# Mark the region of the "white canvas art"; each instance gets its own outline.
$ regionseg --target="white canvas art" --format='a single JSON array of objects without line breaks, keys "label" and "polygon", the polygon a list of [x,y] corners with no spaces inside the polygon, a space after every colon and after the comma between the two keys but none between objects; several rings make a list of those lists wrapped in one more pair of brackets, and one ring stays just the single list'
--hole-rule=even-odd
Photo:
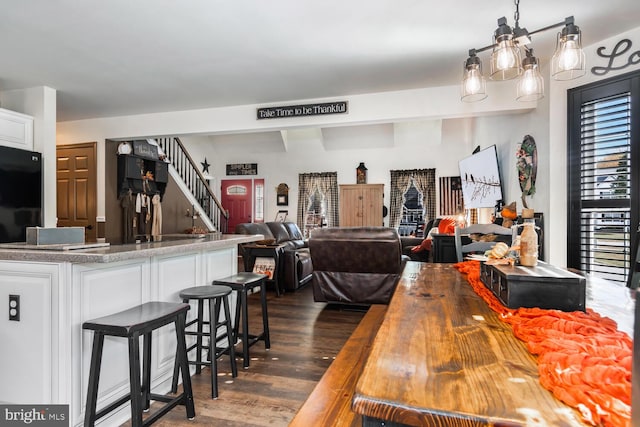
[{"label": "white canvas art", "polygon": [[494,145],[460,161],[459,165],[464,203],[465,209],[487,207],[494,207],[498,200],[502,200],[502,191],[496,149]]}]

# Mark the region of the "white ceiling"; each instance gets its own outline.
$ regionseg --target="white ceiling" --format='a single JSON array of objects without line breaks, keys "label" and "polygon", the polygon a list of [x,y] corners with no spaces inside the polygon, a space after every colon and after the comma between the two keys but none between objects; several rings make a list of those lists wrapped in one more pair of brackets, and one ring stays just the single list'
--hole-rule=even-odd
[{"label": "white ceiling", "polygon": [[[20,89],[44,85],[57,89],[58,121],[235,105],[275,103],[285,101],[458,84],[468,49],[489,45],[498,18],[504,15],[513,26],[514,2],[507,0],[461,0],[451,1],[407,0],[181,0],[3,0],[0,9],[0,90]],[[583,43],[588,45],[640,25],[640,0],[522,0],[520,6],[520,24],[531,31],[573,16],[583,31]],[[541,61],[548,62],[555,44],[555,30],[535,35],[533,47]]]}]

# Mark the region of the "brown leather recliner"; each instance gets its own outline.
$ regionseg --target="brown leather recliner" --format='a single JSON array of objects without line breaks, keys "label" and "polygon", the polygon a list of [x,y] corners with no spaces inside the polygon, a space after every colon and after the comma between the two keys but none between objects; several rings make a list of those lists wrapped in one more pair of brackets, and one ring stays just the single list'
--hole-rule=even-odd
[{"label": "brown leather recliner", "polygon": [[[268,222],[266,223],[248,223],[238,224],[235,229],[236,233],[241,234],[260,234],[264,235],[265,241],[273,240],[273,244],[281,247],[280,263],[276,267],[278,273],[278,281],[281,287],[287,290],[295,290],[307,283],[311,280],[311,275],[313,268],[307,242],[304,238],[298,226],[292,222]],[[241,246],[241,253],[246,260],[251,258],[246,256]],[[249,268],[246,264],[244,268]]]},{"label": "brown leather recliner", "polygon": [[398,282],[402,269],[400,236],[395,229],[382,227],[344,227],[344,228],[314,229],[308,242],[314,267],[312,278],[314,298],[315,302],[332,302],[350,304],[388,304]]}]

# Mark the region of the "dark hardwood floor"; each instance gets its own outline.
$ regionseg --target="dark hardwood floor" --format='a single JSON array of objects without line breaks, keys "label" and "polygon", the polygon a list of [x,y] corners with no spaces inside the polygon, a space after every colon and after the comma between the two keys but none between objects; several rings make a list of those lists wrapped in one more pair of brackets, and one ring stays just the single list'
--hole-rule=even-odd
[{"label": "dark hardwood floor", "polygon": [[[296,292],[289,292],[277,298],[272,289],[268,294],[268,309],[271,339],[271,350],[266,352],[262,341],[250,348],[251,366],[247,369],[242,369],[242,359],[238,357],[238,377],[232,379],[228,359],[225,355],[218,362],[219,399],[211,400],[210,377],[209,368],[204,368],[202,374],[192,376],[196,413],[196,417],[192,422],[186,419],[184,406],[178,406],[153,425],[169,427],[218,426],[287,426],[365,314],[364,310],[347,309],[313,302],[311,284]],[[260,313],[259,294],[250,294],[250,332],[258,332],[262,329]]]}]

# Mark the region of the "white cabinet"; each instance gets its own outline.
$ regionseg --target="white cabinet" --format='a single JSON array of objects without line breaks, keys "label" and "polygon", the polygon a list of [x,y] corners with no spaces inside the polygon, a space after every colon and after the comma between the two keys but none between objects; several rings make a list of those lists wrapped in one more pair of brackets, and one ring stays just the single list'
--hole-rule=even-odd
[{"label": "white cabinet", "polygon": [[[59,284],[60,269],[57,264],[0,262],[0,332],[2,351],[0,351],[0,402],[33,402],[37,403],[58,402],[62,397],[58,393],[57,385],[54,379],[58,377],[59,369],[64,362],[60,357],[61,344],[58,338],[60,331],[60,315],[58,301],[61,296]],[[9,295],[19,295],[19,321],[9,321]]]},{"label": "white cabinet", "polygon": [[33,151],[33,117],[5,109],[0,108],[0,145]]},{"label": "white cabinet", "polygon": [[[230,239],[216,246],[175,247],[174,253],[154,255],[154,249],[142,249],[140,255],[131,259],[92,263],[56,262],[0,261],[0,369],[0,402],[15,403],[70,404],[70,426],[80,427],[83,422],[93,338],[93,332],[81,329],[84,321],[120,311],[148,301],[180,301],[179,292],[186,287],[210,285],[213,280],[237,273],[237,241]],[[127,340],[106,336],[104,347],[97,408],[102,408],[129,392]],[[174,328],[168,327],[154,332],[152,363],[152,388],[162,394],[170,389],[176,344]],[[103,426],[119,426],[130,417],[129,405],[124,405],[101,420]],[[20,295],[20,321],[9,321],[9,295]],[[194,318],[197,311],[193,300],[193,306],[188,318]],[[42,251],[42,258],[57,256],[47,251]],[[230,301],[232,313],[235,309],[235,294]]]}]

